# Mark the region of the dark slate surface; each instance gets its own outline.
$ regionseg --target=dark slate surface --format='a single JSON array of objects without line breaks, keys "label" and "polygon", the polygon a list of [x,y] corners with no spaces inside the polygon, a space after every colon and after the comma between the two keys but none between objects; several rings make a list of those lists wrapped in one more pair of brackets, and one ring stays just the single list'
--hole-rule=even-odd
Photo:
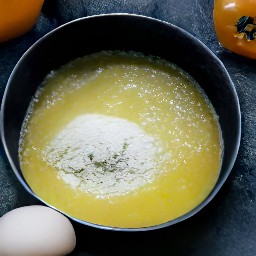
[{"label": "dark slate surface", "polygon": [[[236,87],[240,102],[242,115],[242,136],[240,149],[236,163],[227,181],[212,202],[204,209],[193,217],[177,225],[160,230],[143,233],[121,233],[102,231],[74,224],[77,236],[77,248],[70,254],[75,256],[138,255],[209,256],[256,256],[256,108],[256,61],[248,60],[227,52],[220,47],[214,32],[212,13],[214,0],[83,0],[46,0],[44,7],[36,25],[30,32],[19,38],[0,45],[0,93],[2,97],[8,78],[13,68],[20,57],[33,43],[47,32],[64,23],[80,17],[104,13],[119,12],[142,14],[156,18],[178,25],[197,37],[203,42],[219,57],[226,67]],[[0,151],[0,216],[16,207],[39,203],[30,196],[18,182],[12,171],[1,146]]]}]

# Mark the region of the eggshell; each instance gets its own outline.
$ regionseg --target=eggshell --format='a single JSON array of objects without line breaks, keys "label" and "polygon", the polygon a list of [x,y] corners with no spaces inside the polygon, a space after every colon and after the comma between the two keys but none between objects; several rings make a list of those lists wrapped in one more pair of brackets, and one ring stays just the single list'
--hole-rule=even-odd
[{"label": "eggshell", "polygon": [[30,256],[49,255],[53,256],[62,255],[66,255],[75,249],[76,242],[76,238],[74,229],[71,223],[67,217],[51,208],[46,206],[36,205],[31,206],[26,206],[15,209],[7,213],[0,218],[0,255]]}]

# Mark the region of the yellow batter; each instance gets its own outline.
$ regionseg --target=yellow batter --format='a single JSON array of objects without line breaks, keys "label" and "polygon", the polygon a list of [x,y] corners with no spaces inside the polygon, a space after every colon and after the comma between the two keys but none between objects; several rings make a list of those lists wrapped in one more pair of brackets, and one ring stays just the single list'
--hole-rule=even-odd
[{"label": "yellow batter", "polygon": [[74,217],[93,223],[116,227],[132,228],[153,226],[171,220],[191,210],[206,198],[213,188],[218,178],[222,157],[222,139],[217,117],[207,98],[191,78],[174,65],[155,57],[146,57],[137,53],[111,52],[102,52],[74,60],[46,77],[43,87],[35,94],[23,126],[20,142],[20,160],[22,172],[29,185],[36,194],[49,204]]}]

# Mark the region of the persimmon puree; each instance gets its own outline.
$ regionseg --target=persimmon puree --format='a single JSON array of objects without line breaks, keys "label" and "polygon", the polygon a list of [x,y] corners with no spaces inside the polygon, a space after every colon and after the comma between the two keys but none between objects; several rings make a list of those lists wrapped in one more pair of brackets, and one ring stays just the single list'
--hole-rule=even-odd
[{"label": "persimmon puree", "polygon": [[115,227],[135,228],[153,226],[176,218],[190,211],[204,200],[212,190],[218,178],[221,166],[223,149],[221,132],[217,116],[208,98],[193,79],[185,72],[175,65],[157,57],[147,56],[134,52],[104,51],[76,59],[52,72],[47,76],[32,101],[23,125],[20,141],[20,162],[23,175],[34,192],[47,203],[76,218],[93,223]]}]

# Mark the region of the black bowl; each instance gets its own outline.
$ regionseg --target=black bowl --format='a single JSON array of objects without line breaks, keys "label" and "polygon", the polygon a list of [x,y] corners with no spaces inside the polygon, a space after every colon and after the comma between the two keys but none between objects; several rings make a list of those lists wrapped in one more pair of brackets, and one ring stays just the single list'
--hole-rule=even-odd
[{"label": "black bowl", "polygon": [[24,179],[20,169],[18,155],[18,145],[22,123],[32,97],[46,75],[52,70],[57,68],[71,60],[85,55],[104,50],[132,50],[161,57],[175,63],[192,76],[199,84],[205,92],[214,107],[219,118],[224,144],[224,150],[222,168],[217,182],[214,188],[207,198],[194,209],[180,217],[160,225],[142,228],[116,228],[93,224],[70,217],[72,219],[83,224],[103,229],[126,231],[141,231],[157,229],[172,225],[192,216],[208,204],[220,189],[230,173],[236,159],[240,143],[241,127],[240,107],[235,88],[223,64],[203,43],[193,36],[177,26],[152,18],[138,15],[126,14],[108,14],[82,18],[66,24],[54,30],[43,37],[32,46],[21,58],[14,69],[9,79],[2,102],[1,117],[1,135],[4,148],[12,168],[24,188],[41,202],[47,204],[34,193]]}]

